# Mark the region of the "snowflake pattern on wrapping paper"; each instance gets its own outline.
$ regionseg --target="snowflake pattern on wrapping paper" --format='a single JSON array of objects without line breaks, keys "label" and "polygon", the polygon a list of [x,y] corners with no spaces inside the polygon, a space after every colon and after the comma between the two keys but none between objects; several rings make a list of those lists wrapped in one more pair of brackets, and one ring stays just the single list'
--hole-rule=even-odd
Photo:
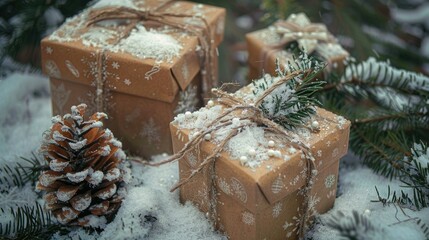
[{"label": "snowflake pattern on wrapping paper", "polygon": [[246,224],[247,225],[254,225],[255,223],[255,218],[253,214],[249,212],[246,211],[242,213],[242,222]]},{"label": "snowflake pattern on wrapping paper", "polygon": [[281,203],[283,202],[277,202],[274,206],[272,210],[272,214],[273,218],[275,218],[279,217],[279,216],[281,213],[283,204]]},{"label": "snowflake pattern on wrapping paper", "polygon": [[127,78],[125,78],[123,82],[124,82],[125,85],[130,86],[132,82]]},{"label": "snowflake pattern on wrapping paper", "polygon": [[333,158],[337,158],[339,154],[339,152],[338,148],[335,148],[332,153],[332,156]]},{"label": "snowflake pattern on wrapping paper", "polygon": [[196,156],[194,152],[189,152],[186,156],[187,161],[192,169],[195,169],[197,167],[197,163],[198,161]]},{"label": "snowflake pattern on wrapping paper", "polygon": [[[292,221],[291,222],[285,221],[284,225],[283,226],[283,230],[287,232],[286,237],[289,237],[288,238],[292,236],[293,233],[298,234],[300,229],[300,225],[303,217],[304,217],[302,212],[299,207],[297,209],[298,215],[292,217]],[[318,214],[316,208],[317,204],[320,202],[320,198],[316,196],[310,196],[308,206],[308,219],[310,219],[314,217],[314,216]],[[308,223],[309,226],[314,221],[312,220]],[[305,226],[308,227],[307,225]]]},{"label": "snowflake pattern on wrapping paper", "polygon": [[244,203],[248,202],[247,201],[247,193],[245,189],[243,184],[237,179],[233,177],[231,179],[231,187],[233,191],[235,196],[241,201]]},{"label": "snowflake pattern on wrapping paper", "polygon": [[80,74],[78,70],[72,63],[70,60],[65,60],[65,63],[70,72],[76,77],[76,78],[80,76]]},{"label": "snowflake pattern on wrapping paper", "polygon": [[284,185],[283,181],[281,176],[279,175],[273,182],[271,188],[272,192],[275,194],[277,194],[283,189]]},{"label": "snowflake pattern on wrapping paper", "polygon": [[199,102],[198,96],[198,91],[197,86],[193,85],[189,85],[185,90],[179,93],[179,99],[178,104],[175,110],[174,109],[174,114],[178,114],[183,113],[187,111],[194,111],[196,108]]},{"label": "snowflake pattern on wrapping paper", "polygon": [[68,102],[71,92],[71,90],[68,90],[66,89],[64,84],[62,83],[58,86],[51,85],[52,91],[52,98],[55,105],[61,114],[65,113],[64,112],[64,107],[67,102]]},{"label": "snowflake pattern on wrapping paper", "polygon": [[[109,58],[106,54],[104,61],[105,61],[100,72],[102,75],[103,89],[97,89],[97,81],[99,72],[98,71],[97,52],[92,52],[89,58],[85,57],[81,59],[81,62],[86,65],[86,67],[83,72],[84,76],[93,80],[90,85],[95,89],[90,91],[84,96],[79,97],[78,100],[82,103],[86,103],[88,107],[87,108],[87,113],[104,112],[109,113],[110,117],[112,112],[115,110],[116,104],[113,100],[113,95],[111,89],[115,88],[114,84],[113,84],[106,80],[108,76],[119,80],[119,76],[115,73],[110,72],[107,70],[107,66]],[[103,100],[103,109],[97,109],[97,97],[102,94]]]},{"label": "snowflake pattern on wrapping paper", "polygon": [[218,178],[218,185],[222,192],[223,192],[228,195],[231,195],[232,193],[231,187],[230,186],[224,178]]},{"label": "snowflake pattern on wrapping paper", "polygon": [[325,179],[325,182],[324,183],[326,188],[329,189],[327,188],[332,188],[334,185],[336,181],[336,175],[332,174],[328,175]]},{"label": "snowflake pattern on wrapping paper", "polygon": [[132,112],[125,117],[125,121],[129,124],[133,122],[139,118],[141,114],[141,110],[139,108],[135,108]]},{"label": "snowflake pattern on wrapping paper", "polygon": [[47,60],[45,64],[45,68],[47,75],[53,77],[57,78],[61,78],[61,73],[57,65],[54,61],[51,60]]},{"label": "snowflake pattern on wrapping paper", "polygon": [[114,61],[113,61],[111,65],[115,70],[116,68],[116,70],[120,68],[120,66],[118,62]]},{"label": "snowflake pattern on wrapping paper", "polygon": [[159,126],[157,126],[153,118],[151,118],[146,122],[144,123],[142,129],[139,134],[141,137],[146,138],[149,144],[158,143],[160,143],[161,142],[159,133],[160,131],[160,130]]},{"label": "snowflake pattern on wrapping paper", "polygon": [[327,193],[326,197],[329,199],[333,197],[335,197],[336,190],[334,189],[332,190],[331,190]]},{"label": "snowflake pattern on wrapping paper", "polygon": [[46,51],[47,54],[52,54],[53,52],[53,48],[51,47],[47,47],[45,51]]}]

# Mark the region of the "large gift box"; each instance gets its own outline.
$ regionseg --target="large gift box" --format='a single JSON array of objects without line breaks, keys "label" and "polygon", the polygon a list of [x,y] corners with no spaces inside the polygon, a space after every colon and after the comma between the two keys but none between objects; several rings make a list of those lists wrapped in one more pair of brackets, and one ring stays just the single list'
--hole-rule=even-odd
[{"label": "large gift box", "polygon": [[[180,178],[180,196],[182,202],[191,201],[213,221],[218,229],[225,233],[231,239],[296,239],[304,231],[315,214],[327,212],[333,205],[336,197],[339,159],[347,153],[350,122],[339,116],[320,108],[316,108],[316,114],[311,118],[310,125],[277,132],[263,125],[271,126],[270,119],[252,123],[255,115],[250,109],[255,105],[253,96],[254,84],[241,89],[233,95],[223,94],[227,97],[238,99],[239,107],[226,106],[224,100],[209,102],[207,106],[193,113],[179,114],[170,125],[175,153],[184,157],[179,160]],[[225,136],[230,136],[234,128],[237,132],[230,139]],[[208,161],[210,155],[214,157],[214,161]],[[243,107],[242,103],[250,107]]]},{"label": "large gift box", "polygon": [[276,69],[276,59],[281,67],[289,63],[294,64],[294,56],[298,57],[296,49],[304,51],[308,54],[312,54],[324,61],[328,64],[326,71],[336,71],[344,66],[344,62],[349,56],[348,52],[339,44],[337,40],[327,29],[325,25],[316,23],[311,23],[308,17],[302,12],[297,14],[292,14],[285,20],[279,20],[267,28],[246,34],[246,38],[248,51],[249,73],[249,79],[257,79],[264,73],[274,74]]},{"label": "large gift box", "polygon": [[73,105],[85,102],[88,106],[88,113],[99,111],[106,112],[110,118],[106,124],[124,144],[124,148],[132,153],[148,157],[154,154],[173,151],[168,124],[179,113],[196,109],[207,95],[207,91],[217,84],[217,61],[216,48],[223,39],[225,10],[217,7],[183,1],[137,0],[115,1],[101,0],[78,15],[68,20],[56,31],[42,41],[42,51],[43,71],[50,77],[53,115],[63,115]]}]

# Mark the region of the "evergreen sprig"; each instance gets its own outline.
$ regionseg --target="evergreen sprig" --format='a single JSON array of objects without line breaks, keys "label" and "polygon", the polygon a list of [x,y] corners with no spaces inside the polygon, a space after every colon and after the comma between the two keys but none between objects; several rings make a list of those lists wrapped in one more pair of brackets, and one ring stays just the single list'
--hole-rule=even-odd
[{"label": "evergreen sprig", "polygon": [[254,88],[253,94],[257,95],[266,90],[277,80],[282,78],[293,72],[302,71],[299,75],[286,82],[264,98],[259,107],[267,118],[272,120],[287,129],[291,129],[303,126],[305,122],[315,114],[315,107],[320,105],[319,100],[313,96],[317,91],[321,90],[325,82],[317,79],[325,67],[319,61],[302,53],[298,59],[293,59],[295,60],[282,68],[277,60],[277,78],[265,75],[262,80],[253,82]]},{"label": "evergreen sprig", "polygon": [[319,99],[327,109],[344,116],[352,122],[350,137],[350,149],[363,159],[365,163],[377,172],[389,178],[404,176],[407,163],[403,161],[404,157],[411,155],[410,148],[417,141],[429,142],[429,136],[423,133],[428,131],[429,125],[429,78],[423,75],[394,68],[389,63],[378,61],[371,58],[366,61],[359,63],[349,62],[343,74],[332,73],[327,79],[328,82],[318,94]]},{"label": "evergreen sprig", "polygon": [[347,216],[343,213],[339,211],[335,214],[331,215],[328,219],[324,221],[327,226],[333,229],[338,231],[342,239],[348,239],[352,240],[363,239],[377,239],[376,235],[377,236],[381,236],[384,230],[379,228],[371,222],[368,218],[363,215],[359,214],[357,211],[353,210],[352,212],[352,216]]},{"label": "evergreen sprig", "polygon": [[42,165],[42,162],[36,154],[32,152],[32,156],[30,158],[20,157],[26,163],[17,162],[15,167],[11,167],[6,164],[0,167],[0,185],[12,187],[14,186],[18,187],[22,187],[29,182],[34,183],[37,179],[41,171],[46,168]]},{"label": "evergreen sprig", "polygon": [[[41,205],[37,201],[33,204],[22,205],[14,204],[11,208],[0,206],[0,216],[9,216],[12,218],[7,222],[0,223],[0,239],[44,239],[49,238],[54,234],[58,232],[63,233],[67,231],[67,229],[51,221],[51,217],[49,213],[45,213]],[[20,157],[22,162],[17,162],[15,166],[4,165],[0,167],[0,194],[8,194],[16,188],[21,188],[29,183],[33,184],[36,182],[41,171],[45,169],[42,162],[36,154],[32,152],[32,156],[29,158]]]},{"label": "evergreen sprig", "polygon": [[[406,193],[403,189],[399,192],[394,191],[392,195],[390,195],[390,187],[388,190],[388,196],[384,199],[390,202],[399,204],[401,207],[405,207],[419,210],[426,207],[429,207],[429,147],[423,143],[418,144],[414,144],[414,146],[411,150],[412,155],[404,158],[405,166],[405,170],[401,179],[404,184],[403,188],[407,188],[412,190],[412,194]],[[378,191],[376,187],[377,193],[378,195]]]}]

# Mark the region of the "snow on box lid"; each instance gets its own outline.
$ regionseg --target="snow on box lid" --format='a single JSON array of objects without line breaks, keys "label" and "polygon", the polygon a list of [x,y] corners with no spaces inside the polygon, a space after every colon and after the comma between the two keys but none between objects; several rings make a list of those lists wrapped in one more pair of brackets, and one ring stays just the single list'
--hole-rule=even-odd
[{"label": "snow on box lid", "polygon": [[[252,154],[262,159],[255,167],[244,166],[234,152],[244,149],[251,145],[254,139],[244,139],[239,134],[247,134],[245,130],[231,139],[229,143],[234,142],[234,138],[241,138],[238,144],[227,144],[225,149],[217,159],[215,164],[217,185],[219,189],[253,212],[262,211],[305,185],[306,179],[304,169],[306,160],[301,158],[302,152],[291,147],[290,142],[277,134],[264,132],[262,140],[257,131],[262,127],[256,126],[253,134],[259,143],[256,154],[249,152],[246,158],[251,158]],[[321,108],[317,108],[316,118],[319,124],[320,131],[315,133],[301,129],[290,134],[309,146],[315,159],[316,170],[321,172],[330,168],[335,168],[340,158],[346,154],[348,146],[348,142],[350,122],[343,118]],[[223,106],[215,104],[215,106],[203,108],[199,111],[187,116],[182,114],[178,115],[170,125],[173,139],[173,143],[176,147],[181,144],[185,144],[193,133],[200,130],[202,126],[216,118],[223,110]],[[202,155],[213,152],[218,143],[216,136],[211,136],[211,140],[203,142],[200,148]],[[250,85],[236,92],[235,96],[243,96],[251,94]],[[274,150],[274,156],[263,157],[259,155],[272,155],[270,150]],[[240,118],[240,111],[233,114]],[[187,166],[181,159],[180,166]],[[182,174],[190,171],[180,169]],[[234,184],[234,191],[230,188]]]},{"label": "snow on box lid", "polygon": [[[277,57],[283,65],[287,63],[287,61],[292,61],[292,54],[282,48],[284,50],[278,51],[276,48],[279,43],[282,42],[282,36],[278,33],[274,23],[274,25],[246,34],[246,41],[248,45],[248,50],[249,54],[248,61],[251,66],[257,68],[265,67],[266,72],[274,73],[276,68],[275,64]],[[344,61],[350,54],[337,42],[335,38],[330,32],[326,32],[331,42],[320,41],[314,40],[316,45],[314,51],[310,52],[320,56],[329,63],[328,70],[331,66],[336,67]],[[314,24],[308,19],[306,15],[302,13],[291,14],[287,21],[295,15],[295,18],[303,20],[303,23],[299,24],[305,26],[309,24]],[[303,40],[298,37],[297,41]],[[296,34],[303,34],[301,32]]]},{"label": "snow on box lid", "polygon": [[[133,9],[154,9],[168,1],[151,0],[139,1],[135,0],[119,1],[102,0],[73,18],[68,19],[59,29],[49,36],[42,40],[42,51],[43,69],[49,76],[68,81],[94,86],[95,80],[101,69],[104,81],[115,91],[172,103],[180,87],[183,91],[202,68],[200,58],[202,52],[198,37],[187,34],[182,31],[150,22],[140,22],[136,20],[108,20],[87,26],[90,15],[102,7],[127,7]],[[162,7],[156,12],[171,12],[196,16],[191,18],[187,17],[177,19],[185,24],[195,24],[203,26],[200,16],[206,20],[209,27],[211,38],[216,46],[222,41],[225,12],[222,8],[182,1],[175,1]]]}]

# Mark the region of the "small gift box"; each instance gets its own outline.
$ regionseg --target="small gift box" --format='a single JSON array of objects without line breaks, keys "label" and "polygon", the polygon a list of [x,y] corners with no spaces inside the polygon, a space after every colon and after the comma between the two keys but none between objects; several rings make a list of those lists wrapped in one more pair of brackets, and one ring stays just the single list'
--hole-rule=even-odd
[{"label": "small gift box", "polygon": [[[213,221],[218,229],[225,233],[231,239],[295,239],[304,234],[310,221],[315,214],[325,212],[333,206],[336,195],[339,159],[347,153],[350,122],[339,116],[320,108],[313,108],[315,114],[302,125],[287,130],[274,122],[266,118],[264,114],[269,112],[268,106],[273,98],[263,100],[264,110],[258,110],[261,103],[260,96],[265,97],[280,90],[283,97],[292,92],[285,89],[270,89],[280,86],[284,78],[265,77],[233,94],[228,94],[215,89],[216,94],[220,97],[215,101],[209,101],[207,106],[193,113],[179,114],[170,125],[175,155],[165,162],[179,159],[180,181],[175,188],[180,187],[181,202],[191,201]],[[266,90],[262,92],[255,90],[257,86]]]},{"label": "small gift box", "polygon": [[349,55],[347,51],[338,43],[336,38],[331,34],[323,24],[311,23],[307,16],[303,13],[291,14],[286,20],[279,20],[271,26],[267,28],[246,34],[246,38],[249,56],[248,61],[250,66],[249,75],[249,79],[256,79],[260,77],[262,72],[274,74],[276,67],[277,58],[281,67],[289,63],[294,64],[293,56],[297,53],[292,51],[291,46],[295,44],[294,48],[319,57],[328,64],[326,70],[331,71],[339,68],[341,69]]},{"label": "small gift box", "polygon": [[50,78],[51,86],[53,115],[63,115],[72,105],[87,103],[89,115],[96,111],[108,113],[110,119],[106,124],[124,144],[124,148],[132,153],[148,157],[154,154],[173,151],[168,125],[176,114],[195,109],[200,105],[208,90],[217,85],[217,61],[216,48],[223,38],[225,9],[182,1],[137,0],[117,1],[101,0],[78,15],[70,19],[51,35],[42,40],[42,52],[43,70]]}]

